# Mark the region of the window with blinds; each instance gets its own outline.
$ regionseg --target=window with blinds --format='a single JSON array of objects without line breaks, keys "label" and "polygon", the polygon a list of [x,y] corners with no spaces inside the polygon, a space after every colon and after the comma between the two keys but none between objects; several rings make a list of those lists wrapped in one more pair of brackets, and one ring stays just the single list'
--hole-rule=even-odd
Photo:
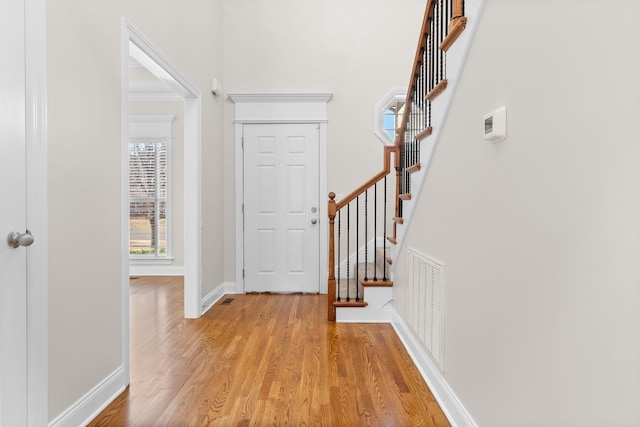
[{"label": "window with blinds", "polygon": [[169,222],[168,213],[168,179],[168,141],[164,140],[152,141],[129,141],[129,185],[130,207],[130,256],[159,258],[169,256],[168,239],[167,231]]}]

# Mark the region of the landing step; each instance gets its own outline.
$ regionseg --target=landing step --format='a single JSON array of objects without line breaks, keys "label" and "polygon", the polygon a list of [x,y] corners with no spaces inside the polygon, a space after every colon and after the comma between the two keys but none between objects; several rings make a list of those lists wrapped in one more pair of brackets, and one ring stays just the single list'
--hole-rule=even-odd
[{"label": "landing step", "polygon": [[363,287],[389,287],[393,286],[393,282],[389,280],[381,280],[383,279],[373,280],[372,279],[365,281],[366,280],[361,280],[360,282]]},{"label": "landing step", "polygon": [[344,299],[340,301],[335,301],[332,303],[334,307],[364,307],[368,306],[368,303],[364,301],[358,301],[352,300],[348,301]]}]

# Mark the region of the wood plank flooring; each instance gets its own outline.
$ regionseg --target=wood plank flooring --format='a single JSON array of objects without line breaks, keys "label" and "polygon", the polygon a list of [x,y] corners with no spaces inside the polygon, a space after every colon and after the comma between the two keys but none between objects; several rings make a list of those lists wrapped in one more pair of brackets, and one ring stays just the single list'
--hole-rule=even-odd
[{"label": "wood plank flooring", "polygon": [[[182,319],[183,297],[181,278],[150,277],[131,280],[132,367],[130,387],[99,415],[89,426],[189,426],[439,426],[450,426],[390,324],[337,324],[326,321],[326,295],[283,295],[265,294],[227,295],[199,320]],[[227,298],[234,298],[230,304],[221,304]]]}]

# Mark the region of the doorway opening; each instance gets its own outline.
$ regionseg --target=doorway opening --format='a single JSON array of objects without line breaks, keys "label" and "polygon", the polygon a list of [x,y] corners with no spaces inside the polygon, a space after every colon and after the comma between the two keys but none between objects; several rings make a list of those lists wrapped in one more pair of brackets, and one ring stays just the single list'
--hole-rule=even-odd
[{"label": "doorway opening", "polygon": [[129,151],[130,131],[129,126],[131,111],[130,64],[143,69],[162,87],[166,102],[180,102],[184,105],[181,112],[184,129],[183,136],[182,187],[175,189],[183,194],[182,225],[184,291],[184,317],[189,318],[198,318],[202,315],[201,300],[201,165],[200,161],[201,145],[201,91],[136,29],[124,17],[122,21],[121,96],[122,101],[121,152],[122,180],[121,184],[122,206],[121,250],[123,267],[121,274],[122,296],[122,345],[124,365],[128,384],[130,376],[130,331],[129,303],[130,252],[129,229],[130,225],[129,168]]}]

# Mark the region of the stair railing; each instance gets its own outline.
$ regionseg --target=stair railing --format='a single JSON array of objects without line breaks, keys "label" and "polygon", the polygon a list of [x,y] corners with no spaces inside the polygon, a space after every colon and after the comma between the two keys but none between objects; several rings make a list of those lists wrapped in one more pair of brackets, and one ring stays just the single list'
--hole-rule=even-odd
[{"label": "stair railing", "polygon": [[[385,260],[387,248],[383,248],[383,254],[378,255],[374,248],[378,230],[382,230],[383,238],[387,238],[388,196],[387,176],[391,173],[391,154],[396,152],[396,146],[385,146],[383,156],[383,169],[352,192],[337,201],[335,193],[329,193],[328,211],[329,223],[328,320],[335,320],[335,305],[364,306],[360,283],[361,279],[374,282],[387,280],[388,270]],[[366,265],[373,260],[373,265],[377,264],[381,255],[383,268],[381,274],[374,268],[360,272],[357,266],[361,261]],[[373,242],[373,254],[369,254],[369,246]],[[362,246],[364,251],[361,258]]]},{"label": "stair railing", "polygon": [[422,25],[421,36],[417,48],[406,98],[405,109],[395,143],[400,154],[396,157],[395,167],[397,176],[396,185],[396,207],[392,243],[395,243],[397,219],[403,217],[403,202],[411,200],[411,174],[421,169],[420,158],[420,142],[432,134],[432,102],[446,89],[448,81],[446,77],[446,52],[463,31],[467,21],[464,15],[464,0],[429,0]]},{"label": "stair railing", "polygon": [[[384,146],[383,169],[359,187],[338,201],[334,192],[329,194],[328,210],[329,222],[328,320],[335,321],[337,306],[364,306],[361,289],[360,254],[364,247],[364,264],[363,281],[368,282],[387,281],[388,270],[386,241],[396,244],[397,226],[403,222],[402,203],[411,199],[411,175],[420,169],[420,142],[432,134],[432,101],[446,89],[446,52],[462,32],[467,24],[464,15],[464,0],[428,0],[402,115],[401,125],[397,131],[394,146]],[[391,236],[387,236],[388,215],[387,192],[387,178],[391,170],[391,154],[394,154],[395,188]],[[373,258],[369,258],[369,247],[371,242],[376,242],[378,229],[380,223],[383,235],[382,277],[378,278],[378,257],[375,243],[373,247]],[[383,185],[384,203],[378,203],[378,184]],[[374,193],[373,218],[370,222],[370,192]],[[373,279],[369,277],[369,259],[373,260]],[[371,231],[373,239],[368,239]]]}]

